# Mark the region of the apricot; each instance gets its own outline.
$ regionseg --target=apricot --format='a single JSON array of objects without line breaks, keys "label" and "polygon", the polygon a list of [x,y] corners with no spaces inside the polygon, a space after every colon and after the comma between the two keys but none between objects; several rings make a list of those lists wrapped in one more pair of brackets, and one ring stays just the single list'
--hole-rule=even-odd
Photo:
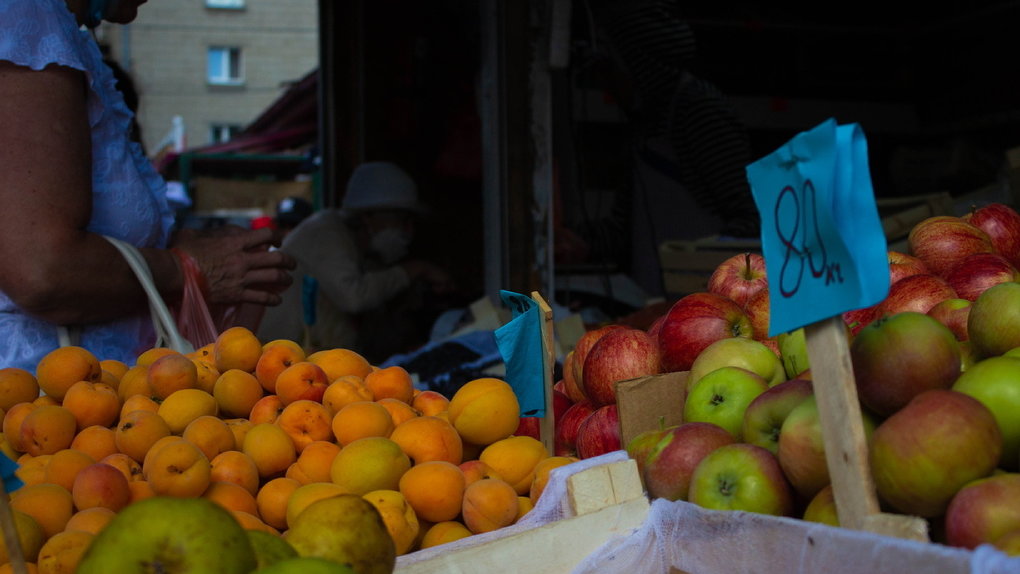
[{"label": "apricot", "polygon": [[[39,551],[46,539],[44,530],[32,516],[16,509],[11,509],[11,513],[15,530],[22,549],[22,557],[29,562],[33,562],[37,559]],[[4,543],[0,544],[0,563],[6,563],[10,561],[5,538]]]},{"label": "apricot", "polygon": [[98,461],[109,465],[119,470],[129,482],[143,480],[144,478],[142,464],[136,461],[126,454],[118,452],[107,455]]},{"label": "apricot", "polygon": [[174,442],[182,441],[184,440],[181,436],[175,435],[169,435],[159,439],[153,444],[145,455],[141,462],[142,474],[144,479],[147,476],[149,471],[152,467],[152,460],[157,452],[165,445]]},{"label": "apricot", "polygon": [[466,485],[484,478],[497,478],[502,479],[502,477],[484,462],[476,459],[467,460],[458,465],[464,474]]},{"label": "apricot", "polygon": [[68,388],[78,381],[85,381],[96,382],[100,380],[102,370],[99,359],[92,353],[86,349],[78,346],[64,346],[51,350],[37,362],[35,376],[39,386],[43,393],[52,397],[58,401],[62,400]]},{"label": "apricot", "polygon": [[108,455],[119,451],[116,446],[115,435],[114,429],[107,426],[91,425],[78,431],[71,443],[70,448],[87,454],[97,461]]},{"label": "apricot", "polygon": [[258,516],[244,511],[234,510],[229,510],[234,517],[241,525],[246,530],[256,530],[266,532],[275,536],[281,536],[281,532],[277,529],[267,524]]},{"label": "apricot", "polygon": [[142,395],[146,397],[151,397],[153,392],[149,384],[147,375],[148,367],[143,365],[136,365],[130,368],[121,378],[117,388],[118,397],[121,399],[122,403],[126,403],[128,399],[136,395]]},{"label": "apricot", "polygon": [[76,570],[81,559],[95,537],[92,533],[80,530],[69,530],[57,533],[46,541],[40,549],[38,558],[36,562],[39,572],[46,574],[73,574]]},{"label": "apricot", "polygon": [[119,419],[122,404],[115,388],[103,382],[78,381],[68,388],[61,404],[73,414],[77,422],[76,430],[80,430],[86,427],[96,425],[109,427]]},{"label": "apricot", "polygon": [[191,359],[179,353],[169,353],[160,357],[150,364],[147,373],[147,380],[154,396],[158,399],[165,399],[178,390],[197,388],[197,367]]},{"label": "apricot", "polygon": [[199,497],[210,485],[211,464],[199,448],[185,440],[177,440],[165,444],[153,453],[150,465],[142,465],[146,480],[158,496]]},{"label": "apricot", "polygon": [[373,370],[372,365],[362,356],[353,350],[341,348],[334,348],[317,351],[307,356],[306,360],[320,366],[327,374],[329,381],[333,381],[340,377],[347,375],[353,375],[364,378]]},{"label": "apricot", "polygon": [[46,482],[46,468],[53,455],[45,455],[33,456],[26,453],[17,460],[19,466],[14,474],[26,485],[37,484]]},{"label": "apricot", "polygon": [[409,469],[401,476],[398,488],[419,518],[432,522],[441,522],[455,520],[460,514],[466,483],[463,471],[457,465],[444,461],[429,461],[417,464]]},{"label": "apricot", "polygon": [[210,462],[211,467],[210,478],[211,482],[233,482],[243,487],[254,495],[258,493],[261,482],[257,466],[250,456],[238,450],[228,450],[216,455]]},{"label": "apricot", "polygon": [[283,429],[273,423],[258,423],[253,426],[245,436],[241,451],[251,457],[259,471],[260,477],[264,480],[282,475],[297,458],[297,452],[293,440]]},{"label": "apricot", "polygon": [[36,377],[27,370],[15,367],[0,368],[0,409],[6,411],[16,404],[23,402],[30,402],[39,396],[40,388]]},{"label": "apricot", "polygon": [[196,365],[196,380],[195,387],[211,394],[213,393],[216,382],[221,374],[216,368],[213,362],[194,358],[190,360]]},{"label": "apricot", "polygon": [[397,490],[400,478],[411,466],[411,461],[399,444],[387,438],[379,437],[366,437],[355,441],[343,447],[333,460],[330,473],[332,482],[342,487],[345,491],[353,494],[362,495],[369,491],[382,489]]},{"label": "apricot", "polygon": [[264,392],[275,393],[276,385],[276,379],[281,372],[293,364],[305,361],[306,354],[302,347],[295,342],[287,339],[277,339],[264,344],[262,353],[256,365],[254,373]]},{"label": "apricot", "polygon": [[472,535],[472,532],[462,523],[458,521],[446,521],[433,524],[423,535],[419,548],[424,549],[459,540]]},{"label": "apricot", "polygon": [[72,495],[68,490],[58,485],[50,483],[40,483],[31,485],[26,485],[14,491],[11,495],[10,505],[12,509],[28,514],[41,526],[47,539],[64,529],[74,511]]},{"label": "apricot", "polygon": [[294,443],[296,452],[300,454],[308,444],[317,441],[332,440],[333,436],[331,425],[331,418],[325,406],[318,402],[306,399],[299,399],[286,405],[275,423],[290,436]]},{"label": "apricot", "polygon": [[143,351],[136,359],[134,364],[146,367],[148,367],[161,357],[171,354],[176,354],[179,352],[167,347],[155,347]]},{"label": "apricot", "polygon": [[496,442],[484,448],[479,456],[479,460],[484,462],[510,484],[519,495],[526,495],[530,493],[531,484],[534,480],[536,467],[543,460],[550,456],[544,445],[539,440],[524,435],[506,438]]},{"label": "apricot", "polygon": [[129,482],[121,471],[108,464],[99,462],[88,466],[82,469],[74,479],[71,491],[75,508],[79,510],[96,507],[107,508],[114,512],[118,512],[130,503],[131,497]]},{"label": "apricot", "polygon": [[243,417],[241,418],[236,418],[224,419],[224,422],[227,424],[233,435],[235,440],[235,449],[240,451],[244,437],[248,431],[255,423]]},{"label": "apricot", "polygon": [[364,493],[363,498],[372,504],[380,514],[396,548],[397,555],[403,555],[413,550],[413,545],[419,534],[420,524],[414,510],[401,493],[395,490],[380,489]]},{"label": "apricot", "polygon": [[215,342],[212,342],[195,349],[195,351],[185,354],[190,358],[197,361],[211,363],[209,364],[214,364],[215,360],[214,353]]},{"label": "apricot", "polygon": [[287,529],[287,504],[294,491],[302,485],[295,479],[284,477],[278,477],[269,480],[262,484],[256,495],[256,500],[258,511],[258,516],[268,525],[280,530]]},{"label": "apricot", "polygon": [[482,479],[471,484],[465,489],[462,507],[462,516],[465,524],[472,533],[477,534],[491,531],[511,525],[516,519],[518,512],[518,495],[513,486],[503,480],[495,479]]},{"label": "apricot", "polygon": [[227,418],[248,417],[256,403],[264,397],[264,390],[254,375],[238,369],[231,369],[219,375],[214,384],[211,392],[216,401],[221,415]]},{"label": "apricot", "polygon": [[221,482],[211,482],[206,490],[202,493],[202,497],[213,501],[229,511],[242,511],[253,515],[257,515],[257,507],[255,495],[240,485],[233,482],[219,481]]},{"label": "apricot", "polygon": [[517,515],[514,522],[516,523],[518,521],[534,508],[534,504],[532,502],[530,497],[526,496],[518,496],[518,508]]},{"label": "apricot", "polygon": [[398,400],[407,404],[412,404],[414,392],[413,380],[407,370],[399,365],[395,365],[373,371],[364,376],[364,384],[372,393],[375,400],[390,398]]},{"label": "apricot", "polygon": [[88,532],[97,535],[117,514],[108,508],[100,506],[95,506],[83,510],[79,510],[73,514],[66,525],[64,531],[77,530]]},{"label": "apricot", "polygon": [[149,396],[144,394],[135,394],[123,400],[119,415],[119,420],[123,419],[126,414],[135,410],[146,410],[154,413],[158,413],[159,404]]},{"label": "apricot", "polygon": [[448,410],[450,421],[464,441],[478,445],[488,445],[512,435],[516,430],[520,421],[520,409],[518,400],[511,386],[503,380],[492,378],[479,378],[464,384],[451,398]]},{"label": "apricot", "polygon": [[210,461],[223,452],[236,449],[235,437],[227,423],[215,415],[202,415],[191,421],[185,428],[182,434],[182,438],[197,446]]},{"label": "apricot", "polygon": [[579,461],[579,458],[567,456],[551,456],[540,461],[535,467],[535,471],[533,480],[529,489],[528,496],[533,506],[537,503],[548,482],[550,472],[554,469]]},{"label": "apricot", "polygon": [[208,393],[196,388],[188,388],[174,391],[160,403],[157,414],[166,421],[173,434],[182,434],[189,423],[202,416],[217,416],[218,408],[215,398]]},{"label": "apricot", "polygon": [[428,416],[436,416],[443,412],[448,410],[450,399],[436,391],[430,390],[425,390],[417,393],[412,401],[411,406],[423,415]]},{"label": "apricot", "polygon": [[297,480],[303,484],[307,484],[311,482],[331,482],[331,470],[333,461],[341,449],[340,445],[326,440],[318,440],[310,443],[302,450],[297,459],[288,469],[286,475]]},{"label": "apricot", "polygon": [[385,406],[373,401],[356,401],[348,404],[342,408],[332,417],[331,426],[332,435],[338,444],[346,445],[358,439],[372,436],[388,438],[395,427],[392,416]]},{"label": "apricot", "polygon": [[20,431],[26,452],[33,455],[50,454],[69,447],[77,431],[77,421],[73,413],[66,408],[58,405],[44,405],[31,410],[24,418],[21,424]]},{"label": "apricot", "polygon": [[390,439],[398,444],[416,464],[436,460],[442,460],[458,466],[462,462],[463,452],[463,445],[460,436],[450,422],[438,417],[430,416],[420,416],[405,421],[396,426],[391,434]]},{"label": "apricot", "polygon": [[397,399],[391,398],[385,398],[375,401],[386,409],[390,414],[393,421],[394,427],[398,426],[405,421],[419,417],[421,414],[410,405]]},{"label": "apricot", "polygon": [[275,383],[275,393],[285,406],[297,400],[309,400],[317,402],[321,402],[324,393],[330,382],[326,373],[322,368],[315,364],[307,361],[302,361],[291,365],[282,371],[277,377]]},{"label": "apricot", "polygon": [[321,401],[334,416],[341,409],[348,404],[361,401],[374,401],[372,394],[365,386],[360,376],[346,375],[335,379],[329,384],[324,392]]},{"label": "apricot", "polygon": [[60,450],[48,457],[44,470],[43,481],[60,485],[70,491],[77,475],[81,470],[96,462],[96,460],[86,453],[70,448]]},{"label": "apricot", "polygon": [[32,402],[23,402],[13,406],[5,412],[2,425],[3,434],[13,450],[19,453],[26,453],[26,444],[21,434],[21,425],[27,415],[33,410],[39,407]]},{"label": "apricot", "polygon": [[239,369],[253,374],[262,352],[262,344],[251,330],[242,326],[234,326],[222,331],[217,337],[214,343],[213,350],[214,364],[221,373],[231,369]]},{"label": "apricot", "polygon": [[265,395],[254,404],[251,411],[248,416],[248,420],[253,424],[266,423],[275,423],[283,409],[285,405],[278,395],[273,394],[271,395]]},{"label": "apricot", "polygon": [[147,480],[142,479],[128,482],[131,492],[131,504],[148,498],[156,497],[156,494]]},{"label": "apricot", "polygon": [[120,378],[124,375],[130,367],[124,362],[114,359],[100,359],[100,366],[102,370],[111,374],[119,382]]}]

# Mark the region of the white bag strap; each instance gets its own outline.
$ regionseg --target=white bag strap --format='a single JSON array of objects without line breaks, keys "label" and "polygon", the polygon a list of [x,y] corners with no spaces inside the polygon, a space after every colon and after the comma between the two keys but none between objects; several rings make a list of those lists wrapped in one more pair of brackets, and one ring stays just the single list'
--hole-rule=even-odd
[{"label": "white bag strap", "polygon": [[107,236],[103,236],[119,250],[136,275],[148,297],[153,323],[157,336],[156,346],[164,346],[181,353],[189,353],[195,350],[191,342],[184,338],[177,329],[176,322],[155,286],[149,267],[138,249],[129,243]]}]

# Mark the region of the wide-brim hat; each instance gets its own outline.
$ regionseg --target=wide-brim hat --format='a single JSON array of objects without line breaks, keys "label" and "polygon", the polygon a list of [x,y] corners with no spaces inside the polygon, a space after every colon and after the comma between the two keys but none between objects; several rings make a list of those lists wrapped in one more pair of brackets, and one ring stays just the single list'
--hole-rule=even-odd
[{"label": "wide-brim hat", "polygon": [[342,209],[349,212],[394,209],[405,210],[420,214],[428,212],[426,206],[419,201],[417,186],[409,174],[396,164],[386,161],[365,162],[356,167],[348,181],[341,205]]}]

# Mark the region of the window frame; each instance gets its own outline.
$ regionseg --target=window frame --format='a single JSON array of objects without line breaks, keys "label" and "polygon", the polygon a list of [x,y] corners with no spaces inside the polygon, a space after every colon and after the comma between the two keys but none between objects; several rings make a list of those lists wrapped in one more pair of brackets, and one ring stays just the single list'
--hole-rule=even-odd
[{"label": "window frame", "polygon": [[[239,46],[212,45],[207,48],[207,58],[206,80],[209,85],[226,86],[236,86],[245,84],[243,60],[243,49]],[[220,67],[226,67],[217,71],[218,75],[213,74],[212,58],[214,53],[220,54]],[[237,77],[229,75],[236,67]]]}]

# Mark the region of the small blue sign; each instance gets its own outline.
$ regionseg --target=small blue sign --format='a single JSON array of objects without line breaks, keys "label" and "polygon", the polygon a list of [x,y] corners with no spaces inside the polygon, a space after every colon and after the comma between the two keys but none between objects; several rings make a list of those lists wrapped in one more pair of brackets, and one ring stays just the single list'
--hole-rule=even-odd
[{"label": "small blue sign", "polygon": [[888,247],[874,197],[868,164],[866,139],[859,124],[838,125],[833,118],[808,131],[800,133],[771,154],[749,165],[746,169],[752,192],[761,217],[761,237],[769,284],[770,320],[769,335],[773,336],[856,309],[870,306],[884,300],[889,289]]},{"label": "small blue sign", "polygon": [[520,404],[521,415],[531,417],[544,417],[546,408],[545,401],[545,355],[542,330],[542,318],[538,304],[530,297],[501,289],[500,295],[502,300],[512,312],[512,319],[494,332],[497,344],[505,363],[507,383],[513,388]]}]

